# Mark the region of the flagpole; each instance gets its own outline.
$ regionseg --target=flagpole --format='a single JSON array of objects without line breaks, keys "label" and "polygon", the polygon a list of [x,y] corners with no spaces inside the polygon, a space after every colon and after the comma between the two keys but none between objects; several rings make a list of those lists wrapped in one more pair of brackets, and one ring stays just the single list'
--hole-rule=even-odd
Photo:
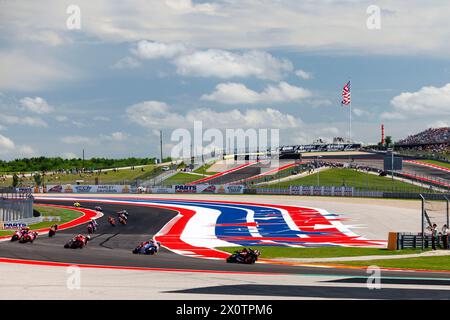
[{"label": "flagpole", "polygon": [[350,99],[349,118],[349,141],[351,144],[352,140],[352,103]]},{"label": "flagpole", "polygon": [[350,104],[349,113],[349,141],[351,144],[352,140],[352,99],[351,94],[352,88],[351,79],[349,79],[349,89],[350,97],[349,106]]}]

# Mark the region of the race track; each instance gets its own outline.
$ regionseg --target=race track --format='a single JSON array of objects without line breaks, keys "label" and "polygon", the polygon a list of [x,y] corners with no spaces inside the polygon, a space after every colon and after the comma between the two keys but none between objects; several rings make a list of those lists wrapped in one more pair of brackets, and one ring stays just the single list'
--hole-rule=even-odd
[{"label": "race track", "polygon": [[[255,296],[271,296],[296,298],[300,297],[331,298],[363,298],[358,279],[367,279],[367,270],[357,269],[341,269],[261,263],[250,265],[228,264],[222,259],[217,260],[192,257],[175,253],[164,248],[155,256],[133,255],[130,251],[140,242],[152,238],[170,221],[179,213],[172,210],[143,206],[138,203],[112,204],[101,202],[82,202],[84,208],[94,208],[97,204],[103,207],[104,217],[97,220],[99,224],[99,229],[87,247],[81,250],[64,249],[63,244],[77,233],[86,233],[85,225],[58,232],[55,238],[50,239],[42,235],[32,244],[24,244],[5,242],[0,242],[0,257],[14,259],[64,263],[93,267],[102,266],[118,270],[130,268],[134,270],[145,271],[153,273],[161,271],[158,276],[159,280],[165,279],[168,271],[172,280],[175,276],[171,272],[191,274],[200,273],[207,279],[215,274],[221,274],[229,280],[241,277],[257,277],[264,276],[278,279],[268,283],[252,282],[255,286],[236,286],[224,287],[215,281],[208,282],[208,286],[201,286],[198,279],[192,282],[187,281],[188,277],[184,278],[182,286],[179,282],[175,290],[165,290],[177,298],[189,296],[191,298],[231,297],[241,293],[242,297]],[[433,283],[443,284],[449,289],[449,273],[429,272],[411,272],[383,271],[383,278],[406,279],[413,285],[420,285],[425,277]],[[334,285],[336,280],[345,281],[338,286],[345,286],[344,292],[333,295],[327,290],[308,290],[304,287],[294,289],[286,286],[298,281],[300,277],[307,277],[311,286]],[[106,217],[122,209],[126,209],[130,213],[128,225],[124,226],[118,225],[114,228],[108,224]],[[40,199],[37,203],[68,205],[71,201]],[[407,298],[415,298],[426,297],[427,291],[413,290]],[[388,297],[405,297],[405,292],[392,290]],[[25,266],[29,268],[48,268],[44,266]],[[292,276],[296,277],[294,282],[285,280]],[[149,297],[165,298],[154,293]],[[315,276],[326,281],[313,281]],[[102,275],[112,271],[101,269]],[[443,291],[434,293],[445,295],[448,291]],[[1,264],[3,269],[10,264]],[[375,293],[374,298],[383,298]],[[87,268],[86,274],[93,270]]]}]

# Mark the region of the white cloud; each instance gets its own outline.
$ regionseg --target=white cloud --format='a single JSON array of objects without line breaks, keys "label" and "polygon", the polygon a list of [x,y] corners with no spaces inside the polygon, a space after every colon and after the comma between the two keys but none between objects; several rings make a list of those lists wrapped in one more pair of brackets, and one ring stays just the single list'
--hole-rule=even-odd
[{"label": "white cloud", "polygon": [[334,103],[328,99],[313,99],[315,100],[311,100],[307,102],[312,106],[316,108],[323,107],[331,106]]},{"label": "white cloud", "polygon": [[70,144],[91,144],[94,142],[92,138],[88,137],[80,136],[64,136],[66,137],[62,137],[61,140],[63,143]]},{"label": "white cloud", "polygon": [[281,129],[286,128],[298,128],[302,123],[300,119],[291,115],[282,113],[278,110],[272,108],[260,109],[250,109],[243,111],[235,109],[222,112],[218,112],[207,108],[191,109],[184,115],[171,110],[171,107],[162,102],[154,101],[145,101],[127,108],[126,112],[130,121],[139,125],[150,129],[169,128],[188,128],[193,126],[194,121],[202,121],[204,127],[215,128],[277,128]]},{"label": "white cloud", "polygon": [[61,156],[62,158],[67,159],[75,159],[79,157],[74,153],[70,152],[64,152],[66,153],[62,153]]},{"label": "white cloud", "polygon": [[28,56],[20,51],[0,51],[0,68],[1,72],[0,81],[0,89],[5,90],[34,91],[44,89],[53,84],[57,84],[61,81],[67,81],[72,80],[78,77],[80,73],[67,66],[62,64],[55,60],[48,58],[44,58],[37,56]]},{"label": "white cloud", "polygon": [[1,122],[8,125],[23,125],[37,127],[48,127],[47,123],[43,120],[40,118],[26,116],[24,117],[20,117],[11,115],[1,114],[0,112],[0,122]]},{"label": "white cloud", "polygon": [[431,86],[427,87],[422,87],[419,91],[402,93],[391,100],[391,104],[394,108],[396,112],[423,116],[432,115],[450,115],[450,82],[442,87],[435,87]]},{"label": "white cloud", "polygon": [[[382,9],[382,28],[376,31],[367,29],[365,25],[367,17],[366,11],[369,1],[339,1],[335,0],[317,1],[306,1],[291,0],[275,1],[237,0],[215,1],[172,0],[160,1],[129,0],[126,4],[121,2],[77,0],[77,5],[93,19],[82,19],[82,29],[75,34],[82,33],[85,37],[113,43],[136,41],[142,39],[151,39],[155,41],[191,43],[194,47],[234,49],[289,48],[306,51],[331,51],[357,53],[416,55],[421,53],[446,56],[450,53],[450,45],[448,41],[448,19],[450,8],[446,2],[441,0],[430,0],[426,2],[419,0],[402,1],[380,0],[376,2]],[[10,39],[17,39],[19,35],[29,33],[55,32],[60,35],[67,31],[64,22],[67,3],[63,1],[56,3],[50,0],[43,0],[25,4],[20,1],[2,1],[0,25],[3,37]],[[56,44],[61,41],[52,35],[43,37],[48,38],[47,42]]]},{"label": "white cloud", "polygon": [[43,98],[39,97],[32,98],[30,97],[26,97],[20,100],[20,102],[21,106],[25,109],[31,112],[39,114],[44,114],[49,113],[54,110],[53,109]]},{"label": "white cloud", "polygon": [[189,13],[196,13],[215,14],[216,8],[216,6],[210,3],[193,4],[192,0],[165,0],[166,5],[172,9],[184,14]]},{"label": "white cloud", "polygon": [[312,78],[312,73],[307,72],[303,70],[300,69],[296,71],[295,74],[299,77],[305,80],[313,79]]},{"label": "white cloud", "polygon": [[128,134],[121,132],[113,132],[112,134],[108,135],[101,135],[101,138],[102,140],[120,142],[124,141],[128,138]]},{"label": "white cloud", "polygon": [[110,134],[99,134],[101,135],[91,137],[75,135],[71,136],[66,136],[61,138],[61,141],[66,144],[76,144],[93,145],[97,145],[101,143],[112,142],[116,143],[125,141],[130,136],[123,132],[114,132]]},{"label": "white cloud", "polygon": [[281,82],[276,86],[270,85],[265,88],[263,92],[259,93],[248,88],[244,85],[239,83],[222,83],[217,85],[215,91],[208,95],[203,95],[200,100],[214,101],[226,104],[249,104],[262,103],[287,102],[300,100],[311,96],[311,92],[303,88],[290,85],[285,82]]},{"label": "white cloud", "polygon": [[181,43],[164,43],[152,41],[142,40],[137,43],[136,48],[131,49],[131,52],[138,57],[142,59],[162,59],[160,58],[168,59],[173,58],[181,54],[186,53],[187,49],[185,45]]},{"label": "white cloud", "polygon": [[13,141],[9,138],[2,135],[0,135],[0,154],[2,151],[4,152],[12,150],[15,148],[15,145]]},{"label": "white cloud", "polygon": [[360,117],[367,117],[371,115],[371,113],[365,110],[358,108],[352,108],[352,112],[355,116]]},{"label": "white cloud", "polygon": [[59,115],[61,116],[56,116],[55,119],[59,122],[64,122],[68,121],[68,117],[66,116]]},{"label": "white cloud", "polygon": [[142,64],[140,62],[132,57],[126,56],[128,57],[125,57],[116,62],[112,67],[114,69],[133,69],[138,67]]},{"label": "white cloud", "polygon": [[188,76],[211,77],[216,77],[224,79],[237,77],[241,78],[250,77],[254,77],[267,80],[280,80],[287,73],[293,71],[293,65],[289,60],[276,58],[264,51],[248,51],[241,54],[223,50],[210,49],[205,51],[196,51],[192,53],[179,56],[172,62],[176,65],[178,74]]},{"label": "white cloud", "polygon": [[406,119],[406,116],[404,114],[396,112],[383,112],[380,116],[381,119],[388,120],[402,120]]},{"label": "white cloud", "polygon": [[35,155],[36,151],[30,146],[26,145],[17,145],[9,138],[5,136],[1,135],[0,136],[0,155],[13,155],[17,157],[22,157]]}]

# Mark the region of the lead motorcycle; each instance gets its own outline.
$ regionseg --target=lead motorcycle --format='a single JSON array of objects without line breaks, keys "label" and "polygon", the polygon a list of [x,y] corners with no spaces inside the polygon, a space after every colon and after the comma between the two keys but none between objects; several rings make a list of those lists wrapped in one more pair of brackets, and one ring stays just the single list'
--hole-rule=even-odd
[{"label": "lead motorcycle", "polygon": [[20,230],[16,230],[13,234],[11,238],[11,240],[12,242],[17,241],[22,237],[22,231]]},{"label": "lead motorcycle", "polygon": [[250,248],[250,249],[247,250],[245,249],[241,251],[236,251],[226,259],[227,263],[232,263],[249,264],[253,264],[257,261],[260,254],[261,254],[259,250],[254,250]]},{"label": "lead motorcycle", "polygon": [[38,234],[37,232],[28,232],[24,234],[23,233],[19,240],[19,243],[26,243],[28,242],[33,243],[33,241],[37,238]]}]

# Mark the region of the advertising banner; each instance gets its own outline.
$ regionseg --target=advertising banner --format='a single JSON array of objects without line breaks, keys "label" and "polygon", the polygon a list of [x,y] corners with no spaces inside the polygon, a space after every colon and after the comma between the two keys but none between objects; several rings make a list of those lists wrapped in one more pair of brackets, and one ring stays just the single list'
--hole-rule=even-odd
[{"label": "advertising banner", "polygon": [[9,223],[5,222],[0,224],[0,228],[3,230],[14,230],[22,228],[22,227],[26,227],[28,225],[25,223]]},{"label": "advertising banner", "polygon": [[174,188],[175,193],[190,193],[192,194],[197,193],[197,187],[196,185],[192,185],[188,186],[189,185],[175,185]]},{"label": "advertising banner", "polygon": [[216,187],[216,191],[214,192],[221,194],[243,194],[245,189],[244,185],[219,185],[217,186]]},{"label": "advertising banner", "polygon": [[160,194],[171,194],[175,192],[173,187],[163,187],[153,186],[148,188],[147,189],[147,193]]},{"label": "advertising banner", "polygon": [[132,190],[131,186],[127,185],[72,185],[68,184],[66,185],[47,185],[46,189],[47,193],[130,193]]}]

